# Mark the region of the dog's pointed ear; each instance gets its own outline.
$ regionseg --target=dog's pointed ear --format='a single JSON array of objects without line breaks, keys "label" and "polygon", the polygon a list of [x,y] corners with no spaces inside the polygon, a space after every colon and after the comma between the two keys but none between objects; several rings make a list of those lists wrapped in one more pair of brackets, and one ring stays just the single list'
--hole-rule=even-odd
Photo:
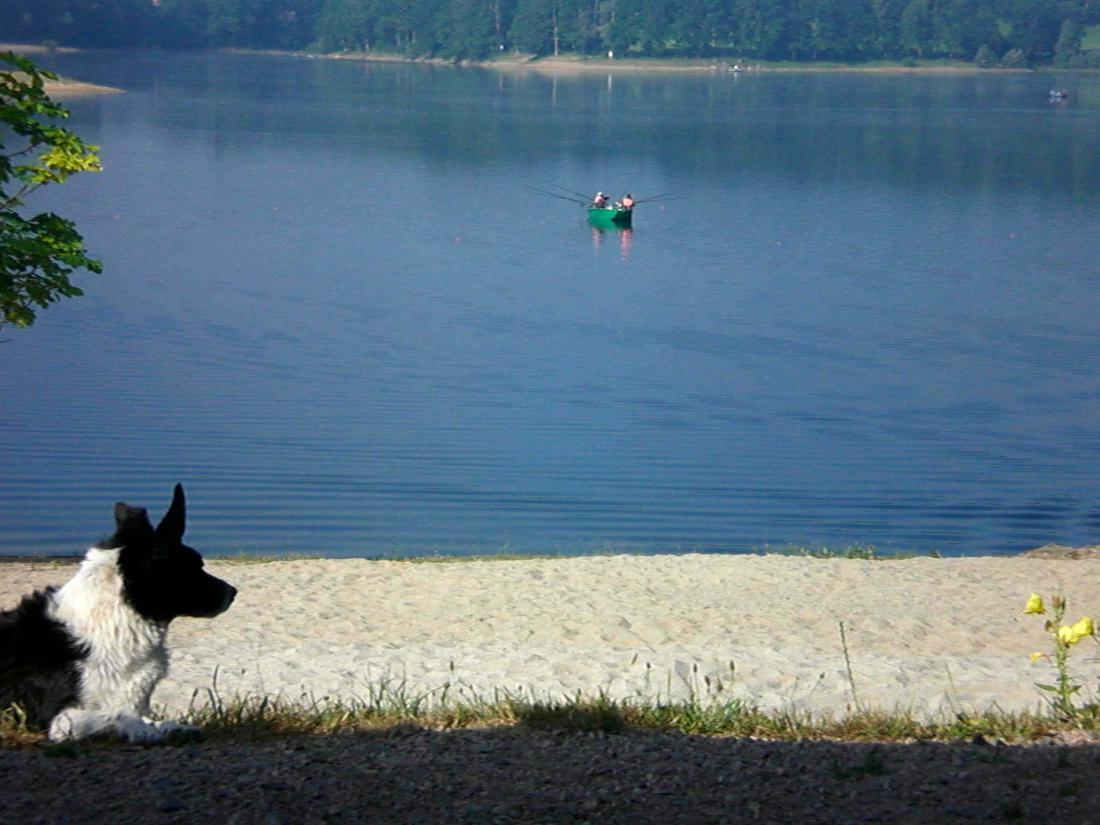
[{"label": "dog's pointed ear", "polygon": [[185,530],[186,505],[182,484],[176,484],[171,505],[156,529],[156,534],[160,537],[177,541],[181,540]]},{"label": "dog's pointed ear", "polygon": [[116,527],[120,530],[135,526],[135,521],[139,526],[142,521],[148,526],[147,511],[143,508],[133,507],[128,505],[123,502],[117,502],[114,506],[114,515],[116,523]]}]

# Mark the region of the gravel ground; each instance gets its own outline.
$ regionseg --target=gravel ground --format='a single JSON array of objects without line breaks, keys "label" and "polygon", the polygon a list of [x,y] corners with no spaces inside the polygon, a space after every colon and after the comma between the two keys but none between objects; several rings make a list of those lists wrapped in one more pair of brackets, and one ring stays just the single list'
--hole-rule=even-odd
[{"label": "gravel ground", "polygon": [[787,743],[634,731],[609,735],[533,731],[522,728],[440,731],[410,729],[250,742],[215,741],[178,747],[91,746],[73,755],[47,747],[0,751],[0,814],[7,825],[99,823],[256,823],[266,825],[297,823],[478,823],[629,823],[633,825],[684,823],[958,823],[1038,821],[1077,825],[1100,822],[1100,744],[1090,741],[1014,746],[992,743],[878,745],[824,742]]}]

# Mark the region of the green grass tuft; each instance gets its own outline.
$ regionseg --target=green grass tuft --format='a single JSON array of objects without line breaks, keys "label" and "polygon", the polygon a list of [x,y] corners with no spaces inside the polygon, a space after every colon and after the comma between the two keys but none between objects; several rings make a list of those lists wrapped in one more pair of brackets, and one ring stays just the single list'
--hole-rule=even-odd
[{"label": "green grass tuft", "polygon": [[[984,740],[1018,743],[1034,741],[1061,731],[1100,731],[1100,709],[1089,707],[1071,721],[1040,713],[1008,713],[996,710],[928,721],[905,711],[862,711],[835,718],[796,710],[766,712],[737,700],[705,703],[690,701],[657,703],[577,695],[555,700],[538,700],[502,690],[487,699],[447,688],[426,693],[412,693],[402,684],[382,684],[355,701],[304,695],[292,700],[273,697],[247,696],[224,700],[212,689],[197,695],[183,722],[201,726],[207,739],[236,741],[414,727],[434,730],[523,726],[533,729],[585,733],[618,734],[632,729],[681,733],[700,736],[733,736],[785,741],[822,740],[869,743]],[[43,734],[29,729],[17,709],[0,712],[0,747],[11,748],[46,745]],[[47,744],[47,756],[69,756],[82,750]],[[861,769],[842,765],[850,773]],[[864,776],[874,772],[864,765]]]}]

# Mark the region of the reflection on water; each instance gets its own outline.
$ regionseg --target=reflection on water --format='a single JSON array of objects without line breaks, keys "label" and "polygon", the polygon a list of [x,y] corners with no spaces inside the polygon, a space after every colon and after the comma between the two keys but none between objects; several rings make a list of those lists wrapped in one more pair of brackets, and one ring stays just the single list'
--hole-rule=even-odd
[{"label": "reflection on water", "polygon": [[629,259],[633,233],[633,228],[615,228],[609,229],[591,225],[593,248],[599,254],[607,237],[612,238],[617,244],[619,253],[624,260]]},{"label": "reflection on water", "polygon": [[[102,149],[108,171],[42,194],[41,205],[74,217],[108,272],[80,280],[88,295],[52,308],[0,350],[6,440],[0,455],[0,552],[71,552],[108,530],[113,500],[163,507],[175,480],[189,487],[192,543],[210,552],[354,554],[511,551],[739,551],[792,542],[970,553],[1015,551],[1047,542],[1093,543],[1100,529],[1098,336],[1089,309],[1097,300],[1100,77],[1059,75],[1070,100],[1052,107],[1043,76],[878,77],[822,75],[546,77],[533,73],[212,55],[89,53],[51,56],[62,73],[130,89],[125,95],[74,100],[72,126]],[[528,194],[532,188],[589,191],[610,184],[614,191],[676,195],[638,208],[633,230],[594,229],[574,205]]]}]

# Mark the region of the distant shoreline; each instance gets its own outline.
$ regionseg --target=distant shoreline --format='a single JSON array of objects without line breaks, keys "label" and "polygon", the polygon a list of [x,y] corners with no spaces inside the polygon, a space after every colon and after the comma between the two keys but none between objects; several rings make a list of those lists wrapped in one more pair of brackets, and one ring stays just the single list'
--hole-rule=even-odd
[{"label": "distant shoreline", "polygon": [[571,56],[545,57],[518,55],[486,60],[449,60],[441,58],[416,58],[390,54],[366,52],[347,52],[331,53],[304,51],[262,50],[228,48],[217,50],[231,54],[285,56],[303,58],[385,63],[401,63],[482,68],[506,71],[531,71],[557,74],[580,73],[658,73],[687,74],[828,73],[958,75],[981,74],[1027,74],[1038,70],[1030,68],[982,68],[971,63],[948,61],[933,61],[911,66],[895,60],[863,64],[817,63],[775,63],[704,58],[616,58]]},{"label": "distant shoreline", "polygon": [[44,86],[46,92],[52,97],[58,98],[104,94],[117,94],[124,93],[124,89],[79,81],[63,79],[56,81],[47,81]]},{"label": "distant shoreline", "polygon": [[[338,561],[355,560],[367,562],[450,563],[493,562],[560,561],[574,559],[588,559],[617,555],[637,556],[642,558],[668,554],[628,553],[543,555],[539,554],[489,555],[418,556],[414,555],[393,557],[359,556],[329,558],[311,555],[300,557],[290,554],[284,556],[262,555],[207,555],[207,560],[225,564],[248,564],[281,563],[300,561]],[[1022,559],[1065,560],[1100,559],[1100,545],[1074,546],[1048,544],[1041,547],[1006,555],[968,556],[897,556],[883,555],[872,558],[836,556],[818,557],[811,554],[772,552],[718,553],[713,556],[750,557],[772,557],[796,559],[816,559],[822,561],[848,560],[853,561],[902,561],[918,558]],[[16,564],[34,566],[46,565],[51,567],[76,565],[82,561],[84,554],[58,554],[38,555],[24,554],[0,555],[0,565]]]},{"label": "distant shoreline", "polygon": [[675,61],[656,59],[610,59],[602,58],[580,59],[558,58],[538,58],[525,61],[515,60],[486,61],[476,64],[485,68],[508,70],[526,70],[550,73],[630,72],[647,73],[738,74],[799,74],[822,73],[891,74],[925,74],[946,75],[988,73],[1028,73],[1032,69],[983,69],[971,64],[935,64],[912,66],[896,64],[843,65],[835,64],[788,64],[748,63],[743,65],[728,61],[701,60],[697,61]]},{"label": "distant shoreline", "polygon": [[[46,81],[44,85],[45,90],[51,97],[71,97],[95,94],[111,94],[122,93],[124,89],[63,78],[55,80]],[[12,52],[16,54],[27,56],[55,53],[70,54],[79,52],[79,49],[64,47],[48,48],[40,45],[0,43],[0,52]]]},{"label": "distant shoreline", "polygon": [[29,55],[52,53],[70,54],[79,52],[79,49],[71,47],[48,47],[40,45],[19,43],[0,43],[0,52],[10,51],[18,54]]},{"label": "distant shoreline", "polygon": [[[706,58],[614,58],[572,55],[549,57],[519,54],[489,60],[454,60],[430,57],[410,57],[394,54],[367,52],[317,52],[305,50],[280,50],[231,47],[211,51],[233,54],[382,63],[397,63],[481,68],[503,71],[530,71],[549,74],[616,73],[719,74],[829,74],[930,75],[1024,74],[1040,71],[1062,71],[1052,66],[1033,68],[982,68],[972,63],[944,60],[930,61],[909,65],[901,61],[881,61],[862,64],[773,62]],[[70,80],[48,83],[49,91],[76,94],[121,92],[125,90]],[[68,47],[49,48],[38,45],[0,43],[0,51],[13,51],[19,54],[78,53],[79,49]]]}]

